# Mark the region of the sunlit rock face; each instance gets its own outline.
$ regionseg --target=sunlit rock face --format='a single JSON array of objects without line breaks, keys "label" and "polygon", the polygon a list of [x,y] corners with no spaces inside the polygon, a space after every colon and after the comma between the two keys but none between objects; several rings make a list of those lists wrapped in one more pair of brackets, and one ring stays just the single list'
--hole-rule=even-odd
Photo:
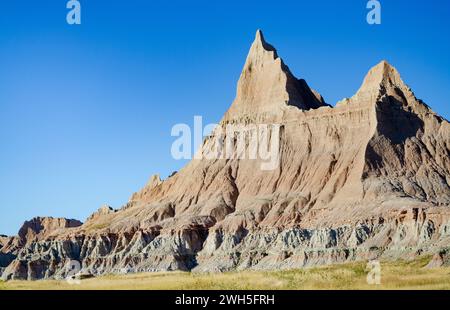
[{"label": "sunlit rock face", "polygon": [[302,79],[296,79],[274,49],[258,30],[244,66],[237,88],[236,98],[220,123],[222,127],[232,124],[278,124],[281,129],[279,137],[279,164],[273,170],[262,170],[259,159],[194,159],[177,173],[165,180],[155,176],[118,211],[105,206],[92,215],[85,224],[68,225],[64,222],[43,226],[52,228],[42,230],[28,229],[6,247],[2,242],[1,255],[10,255],[4,266],[3,279],[32,279],[65,277],[68,271],[67,262],[73,259],[80,262],[83,273],[96,274],[128,272],[185,270],[217,272],[246,269],[284,269],[371,259],[411,259],[421,255],[433,256],[432,266],[447,264],[450,244],[450,124],[417,98],[405,84],[395,68],[383,61],[370,70],[357,94],[332,107]]}]

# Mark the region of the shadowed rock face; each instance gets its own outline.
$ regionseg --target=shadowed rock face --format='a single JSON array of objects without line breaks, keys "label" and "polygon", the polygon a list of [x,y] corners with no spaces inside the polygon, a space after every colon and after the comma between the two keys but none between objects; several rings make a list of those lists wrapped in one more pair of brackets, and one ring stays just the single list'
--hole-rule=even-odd
[{"label": "shadowed rock face", "polygon": [[258,113],[265,112],[275,114],[287,106],[294,106],[304,110],[314,109],[325,105],[323,98],[316,92],[310,89],[305,81],[295,78],[272,46],[265,41],[262,32],[258,30],[256,34],[256,38],[251,47],[237,86],[237,94],[234,102],[227,114],[235,114]]},{"label": "shadowed rock face", "polygon": [[231,159],[193,160],[180,171],[163,181],[156,176],[121,209],[102,208],[80,227],[62,229],[26,244],[19,249],[15,258],[3,272],[3,279],[34,279],[67,276],[67,261],[78,260],[82,265],[82,272],[96,274],[120,272],[183,270],[204,271],[223,271],[235,269],[283,269],[359,260],[413,258],[419,255],[434,255],[432,266],[447,263],[450,244],[450,124],[417,99],[401,79],[396,69],[384,61],[370,70],[358,92],[352,97],[339,102],[334,108],[326,105],[320,94],[310,88],[305,81],[295,78],[259,30],[252,45],[239,81],[236,98],[220,123],[224,127],[228,124],[277,124],[281,125],[280,146],[280,165],[274,170],[262,171],[259,160]]},{"label": "shadowed rock face", "polygon": [[21,250],[26,248],[31,245],[47,239],[64,232],[68,228],[78,227],[82,225],[80,221],[61,218],[41,217],[36,217],[29,221],[26,221],[19,230],[18,236],[10,237],[4,236],[0,236],[0,269],[3,273],[4,268],[10,265],[11,263],[17,256]]},{"label": "shadowed rock face", "polygon": [[60,218],[44,217],[36,217],[29,221],[26,221],[20,229],[18,233],[19,241],[21,245],[28,245],[33,243],[50,237],[54,234],[56,235],[60,232],[63,232],[65,228],[80,227],[83,223],[77,220],[71,219]]},{"label": "shadowed rock face", "polygon": [[13,242],[14,242],[14,238],[2,235],[0,235],[0,269],[7,267],[15,257],[11,250]]}]

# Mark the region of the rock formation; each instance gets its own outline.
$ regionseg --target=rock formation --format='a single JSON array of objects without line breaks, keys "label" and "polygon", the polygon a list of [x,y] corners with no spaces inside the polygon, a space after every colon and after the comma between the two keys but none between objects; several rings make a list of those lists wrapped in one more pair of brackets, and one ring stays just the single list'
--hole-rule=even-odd
[{"label": "rock formation", "polygon": [[94,222],[98,219],[100,218],[104,218],[107,215],[112,214],[116,212],[112,207],[108,205],[105,205],[101,207],[95,212],[87,218],[86,223],[90,222]]},{"label": "rock formation", "polygon": [[21,250],[32,244],[45,240],[53,235],[57,235],[63,232],[68,228],[78,227],[83,224],[79,221],[70,219],[46,217],[37,217],[24,223],[20,229],[17,236],[12,237],[0,236],[0,272],[3,272],[4,268],[8,266],[17,256]]},{"label": "rock formation", "polygon": [[[279,140],[279,164],[275,170],[260,170],[260,159],[194,159],[180,171],[164,181],[155,176],[142,190],[132,196],[128,204],[116,212],[108,208],[96,213],[82,226],[36,235],[25,233],[26,241],[3,272],[2,279],[32,279],[65,277],[68,271],[67,262],[74,259],[81,263],[83,273],[100,274],[104,273],[183,270],[202,271],[220,271],[250,269],[282,269],[369,259],[392,260],[428,256],[433,257],[430,266],[448,263],[450,237],[450,124],[417,98],[402,80],[396,69],[384,60],[370,70],[358,92],[352,97],[339,102],[335,107],[328,106],[319,93],[311,89],[305,81],[294,77],[272,46],[265,42],[262,32],[258,31],[238,83],[236,98],[218,126],[225,127],[230,124],[279,124],[281,129]],[[205,138],[205,145],[215,137]]]},{"label": "rock formation", "polygon": [[50,237],[64,231],[64,229],[69,228],[78,227],[82,225],[83,223],[77,220],[71,219],[60,218],[44,217],[36,217],[29,221],[26,221],[20,229],[18,233],[19,241],[21,245],[28,245]]},{"label": "rock formation", "polygon": [[14,242],[15,239],[13,237],[9,237],[4,235],[0,235],[0,275],[2,271],[2,270],[9,265],[11,261],[15,258],[14,254],[10,252],[14,252],[18,248]]}]

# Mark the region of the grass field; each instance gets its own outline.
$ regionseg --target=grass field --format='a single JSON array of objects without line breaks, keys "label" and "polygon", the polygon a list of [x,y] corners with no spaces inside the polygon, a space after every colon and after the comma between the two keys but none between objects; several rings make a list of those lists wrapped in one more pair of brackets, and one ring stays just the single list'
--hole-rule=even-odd
[{"label": "grass field", "polygon": [[255,272],[251,271],[216,274],[202,274],[177,272],[167,273],[151,273],[120,275],[112,275],[82,280],[80,284],[69,284],[65,281],[46,280],[42,281],[18,281],[0,282],[0,289],[38,290],[42,289],[59,290],[98,290],[111,289],[115,290],[142,289],[146,290],[159,289],[168,290],[172,289],[177,290],[189,289],[202,290],[208,289],[231,290],[242,289],[247,290],[268,290],[285,289],[292,290],[315,289],[441,289],[450,290],[450,267],[433,269],[425,268],[426,260],[409,262],[381,263],[381,285],[369,285],[366,280],[367,272],[365,263],[356,263],[313,268],[282,271]]}]

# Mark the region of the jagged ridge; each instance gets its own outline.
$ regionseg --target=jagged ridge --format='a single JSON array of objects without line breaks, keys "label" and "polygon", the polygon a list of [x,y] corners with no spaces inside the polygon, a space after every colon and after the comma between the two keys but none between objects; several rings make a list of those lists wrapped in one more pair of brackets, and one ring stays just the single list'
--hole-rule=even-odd
[{"label": "jagged ridge", "polygon": [[272,171],[261,171],[259,160],[193,160],[179,172],[164,181],[154,176],[144,189],[133,195],[129,203],[119,211],[103,209],[82,226],[33,243],[17,252],[17,258],[4,270],[3,279],[57,277],[66,275],[65,262],[69,259],[81,260],[84,271],[96,274],[119,271],[123,268],[134,271],[182,270],[219,271],[250,268],[257,269],[290,268],[360,259],[411,257],[421,254],[436,254],[434,263],[446,263],[450,238],[450,207],[449,166],[450,125],[421,102],[402,81],[396,69],[384,61],[370,70],[356,95],[337,104],[335,108],[325,105],[323,98],[303,81],[295,78],[273,48],[258,30],[239,81],[236,98],[221,122],[221,126],[231,123],[279,123],[282,127],[279,168]]}]

